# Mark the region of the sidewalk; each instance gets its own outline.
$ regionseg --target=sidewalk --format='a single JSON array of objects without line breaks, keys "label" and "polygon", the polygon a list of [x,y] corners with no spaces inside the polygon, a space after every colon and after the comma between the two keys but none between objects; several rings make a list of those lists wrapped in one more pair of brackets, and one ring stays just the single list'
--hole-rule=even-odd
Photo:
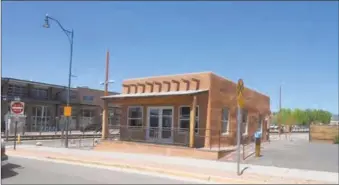
[{"label": "sidewalk", "polygon": [[242,164],[241,169],[246,168],[243,175],[239,176],[236,175],[236,163],[194,159],[174,157],[140,154],[135,154],[111,152],[86,151],[82,150],[59,148],[55,148],[18,145],[16,152],[9,148],[7,150],[8,156],[23,156],[54,159],[58,160],[108,166],[122,168],[126,168],[143,171],[153,172],[183,177],[187,177],[202,180],[219,183],[231,183],[242,184],[246,183],[259,184],[267,184],[277,183],[292,184],[301,183],[305,184],[332,183],[338,183],[338,174],[334,173],[301,170],[271,167],[258,166],[254,165]]}]

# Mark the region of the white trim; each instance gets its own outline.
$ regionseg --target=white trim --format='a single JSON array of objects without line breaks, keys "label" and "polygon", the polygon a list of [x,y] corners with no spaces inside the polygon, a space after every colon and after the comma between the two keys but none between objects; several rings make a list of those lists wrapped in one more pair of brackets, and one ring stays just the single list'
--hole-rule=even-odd
[{"label": "white trim", "polygon": [[196,94],[202,92],[207,92],[208,90],[209,89],[205,89],[201,90],[195,90],[179,91],[175,91],[161,92],[143,93],[125,94],[120,94],[105,96],[100,97],[103,99],[123,98],[128,98],[143,97],[160,96],[168,96],[183,95],[187,95]]},{"label": "white trim", "polygon": [[[181,130],[185,128],[181,128],[180,123],[181,120],[188,120],[186,119],[180,119],[180,115],[181,111],[180,111],[182,107],[189,107],[189,108],[192,106],[188,105],[180,105],[178,109],[178,126],[179,134],[181,131],[181,133],[185,132]],[[197,132],[195,132],[195,134],[199,134],[200,117],[200,109],[199,105],[196,105],[196,108],[198,108],[198,114],[197,118],[195,115],[195,121],[197,121]],[[188,132],[189,130],[191,128],[188,128]],[[190,117],[187,119],[190,120]]]},{"label": "white trim", "polygon": [[[248,120],[249,117],[248,110],[245,109],[241,110],[243,111],[242,114],[244,113],[244,110],[246,110],[247,114],[246,119],[246,125],[245,132],[241,134],[243,135],[241,136],[247,136],[248,134],[249,118]],[[244,124],[244,122],[241,123]]]},{"label": "white trim", "polygon": [[[224,114],[223,110],[226,109],[227,109],[228,114],[227,125],[226,132],[223,132],[222,130],[222,135],[229,135],[230,119],[230,109],[227,107],[223,107],[221,110],[221,124],[225,124],[223,123],[227,121],[223,120],[223,112]],[[221,125],[221,128],[223,128],[223,125]]]},{"label": "white trim", "polygon": [[[142,123],[141,127],[143,126],[144,110],[143,111],[144,107],[142,106],[128,106],[127,109],[127,128],[131,127],[133,127],[129,125],[129,121],[132,119],[141,119],[141,123]],[[130,108],[141,108],[141,118],[130,118],[129,115]]]},{"label": "white trim", "polygon": [[264,127],[263,123],[264,125],[264,120],[265,120],[263,115],[262,114],[258,114],[259,116],[257,117],[261,118],[260,121],[261,130],[260,130],[263,135],[263,125]]},{"label": "white trim", "polygon": [[159,125],[158,124],[159,132],[159,138],[162,143],[173,143],[174,139],[174,107],[172,106],[150,106],[148,107],[147,108],[147,128],[148,128],[146,131],[146,140],[151,141],[153,140],[149,137],[150,119],[150,110],[153,109],[163,110],[166,109],[170,109],[172,110],[171,121],[172,119],[171,128],[171,138],[165,139],[162,138],[162,121],[160,121],[161,118],[163,117],[161,111],[159,114]]}]

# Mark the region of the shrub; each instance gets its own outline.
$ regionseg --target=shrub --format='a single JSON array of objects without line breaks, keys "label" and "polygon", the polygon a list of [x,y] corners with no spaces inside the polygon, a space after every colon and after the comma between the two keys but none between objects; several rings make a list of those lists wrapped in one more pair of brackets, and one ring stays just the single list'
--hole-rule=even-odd
[{"label": "shrub", "polygon": [[335,136],[334,140],[334,144],[339,144],[339,135]]}]

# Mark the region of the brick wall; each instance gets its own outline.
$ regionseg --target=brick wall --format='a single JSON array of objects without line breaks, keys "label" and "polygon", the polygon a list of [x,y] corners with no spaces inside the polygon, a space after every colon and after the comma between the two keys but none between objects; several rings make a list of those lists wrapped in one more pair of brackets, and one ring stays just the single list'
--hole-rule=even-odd
[{"label": "brick wall", "polygon": [[[229,135],[224,137],[222,141],[226,142],[226,144],[234,145],[236,142],[237,120],[237,110],[236,87],[236,83],[214,74],[211,74],[210,78],[211,82],[210,95],[210,103],[211,101],[210,110],[210,118],[207,122],[212,130],[221,130],[221,119],[222,108],[225,107],[229,109]],[[264,117],[270,114],[270,101],[269,97],[247,88],[245,88],[243,94],[245,101],[244,109],[248,110],[248,135],[243,139],[251,138],[254,134],[258,127],[258,118],[260,113]],[[219,140],[213,139],[211,144],[212,146],[218,144]],[[265,123],[264,121],[263,127],[266,128]],[[210,145],[206,141],[205,145]],[[262,130],[264,131],[263,135],[265,135],[265,129]]]}]

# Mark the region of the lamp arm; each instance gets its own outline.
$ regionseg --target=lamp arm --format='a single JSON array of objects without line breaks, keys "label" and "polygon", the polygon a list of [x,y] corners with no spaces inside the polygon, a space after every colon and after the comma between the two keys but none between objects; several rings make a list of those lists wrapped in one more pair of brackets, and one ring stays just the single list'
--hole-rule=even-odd
[{"label": "lamp arm", "polygon": [[70,31],[64,28],[58,20],[49,16],[46,17],[51,20],[52,20],[58,24],[58,25],[66,35],[70,43],[72,44],[72,40],[71,35],[72,35],[72,31]]}]

